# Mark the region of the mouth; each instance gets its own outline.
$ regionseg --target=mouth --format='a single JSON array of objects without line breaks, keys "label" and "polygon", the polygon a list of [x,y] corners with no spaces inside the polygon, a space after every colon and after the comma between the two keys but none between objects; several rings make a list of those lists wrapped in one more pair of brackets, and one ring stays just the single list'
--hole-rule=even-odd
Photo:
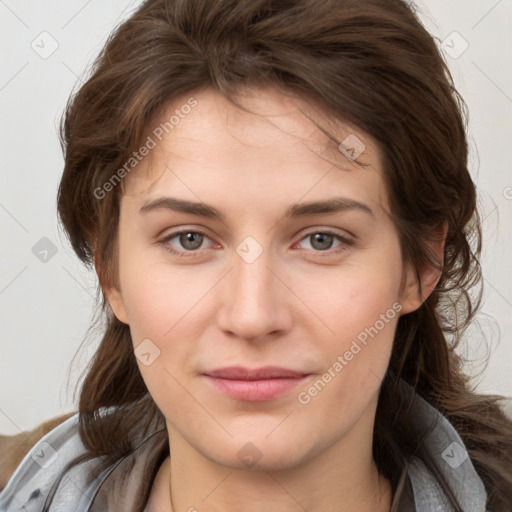
[{"label": "mouth", "polygon": [[304,382],[311,374],[284,368],[270,366],[253,369],[236,366],[209,371],[202,374],[211,385],[218,391],[234,399],[239,400],[256,402],[273,400],[285,395]]}]

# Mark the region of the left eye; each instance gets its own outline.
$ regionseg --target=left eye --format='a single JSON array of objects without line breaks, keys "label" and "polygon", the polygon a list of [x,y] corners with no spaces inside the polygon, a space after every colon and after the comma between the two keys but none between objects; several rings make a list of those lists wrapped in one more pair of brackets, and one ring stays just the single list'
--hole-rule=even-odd
[{"label": "left eye", "polygon": [[[313,248],[316,253],[320,252],[337,253],[342,251],[353,245],[353,241],[337,233],[329,231],[316,231],[306,234],[301,240],[301,242],[309,240],[311,248]],[[333,249],[333,243],[336,240],[340,243]],[[332,249],[332,251],[328,251]]]}]

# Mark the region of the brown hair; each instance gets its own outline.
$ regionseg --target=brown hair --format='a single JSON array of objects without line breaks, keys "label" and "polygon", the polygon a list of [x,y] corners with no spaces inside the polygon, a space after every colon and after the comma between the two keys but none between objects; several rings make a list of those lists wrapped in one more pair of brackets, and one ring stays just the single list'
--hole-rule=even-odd
[{"label": "brown hair", "polygon": [[[120,186],[100,199],[93,192],[104,185],[143,141],[149,122],[168,99],[205,87],[216,88],[238,107],[237,93],[247,86],[270,86],[311,99],[333,118],[356,125],[380,143],[392,216],[397,227],[404,261],[420,270],[426,263],[443,269],[439,284],[419,309],[399,318],[389,370],[382,384],[374,432],[374,456],[379,469],[396,489],[405,453],[417,453],[440,480],[456,511],[461,507],[414,435],[407,404],[397,388],[401,377],[455,426],[488,493],[488,506],[496,512],[508,511],[512,502],[512,425],[499,406],[500,397],[479,395],[473,392],[455,349],[481,304],[481,274],[479,263],[481,231],[476,204],[476,190],[467,167],[466,106],[433,39],[418,20],[413,6],[402,0],[220,0],[198,2],[190,0],[148,0],[113,32],[98,58],[89,79],[69,100],[61,130],[65,167],[58,193],[58,214],[77,256],[90,268],[94,264],[103,286],[117,285],[117,233],[119,216]],[[164,418],[150,396],[137,367],[128,326],[115,318],[102,294],[101,314],[107,319],[103,337],[82,384],[79,405],[79,433],[91,457],[105,454],[105,465],[133,450],[134,433],[147,429],[152,422],[164,429]],[[448,225],[442,268],[427,247],[444,220]],[[116,412],[103,419],[98,412],[101,407],[118,406]],[[141,508],[148,495],[141,496]]]}]

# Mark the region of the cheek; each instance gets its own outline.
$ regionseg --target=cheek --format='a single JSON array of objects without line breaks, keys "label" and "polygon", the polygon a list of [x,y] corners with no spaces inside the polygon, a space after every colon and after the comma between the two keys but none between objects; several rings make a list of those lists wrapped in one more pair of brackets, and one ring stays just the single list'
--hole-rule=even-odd
[{"label": "cheek", "polygon": [[364,388],[368,382],[368,378],[375,381],[381,379],[386,371],[391,353],[396,325],[401,307],[398,302],[392,302],[392,298],[386,289],[379,295],[374,294],[368,295],[361,294],[356,298],[345,302],[346,311],[332,319],[335,333],[329,346],[329,365],[336,373],[341,374],[354,385],[361,384]]},{"label": "cheek", "polygon": [[[140,373],[151,395],[159,408],[164,411],[167,403],[182,403],[188,397],[180,384],[183,380],[181,373],[186,367],[194,347],[194,340],[198,338],[198,334],[195,330],[193,321],[195,312],[194,307],[205,292],[180,275],[179,271],[162,264],[153,264],[145,267],[142,273],[132,272],[124,281],[124,290],[129,308],[130,331]],[[150,353],[149,357],[144,358],[144,353]]]},{"label": "cheek", "polygon": [[[391,250],[388,255],[382,253],[380,257],[369,258],[362,264],[344,268],[332,276],[316,283],[318,289],[326,290],[325,293],[309,293],[310,302],[308,304],[328,329],[322,328],[325,335],[316,338],[318,349],[324,356],[325,368],[339,385],[332,386],[343,392],[353,385],[360,389],[365,388],[370,392],[376,390],[389,364],[396,327],[402,307],[398,300],[398,293],[401,273],[400,258]],[[317,327],[320,323],[315,318]]]},{"label": "cheek", "polygon": [[[342,267],[337,271],[326,273],[322,276],[315,276],[302,283],[301,296],[306,297],[307,303],[311,310],[328,328],[333,338],[344,339],[356,337],[359,333],[372,326],[378,321],[378,330],[387,331],[382,324],[381,316],[390,310],[384,321],[393,319],[399,306],[392,307],[399,300],[400,268],[396,261],[380,262],[373,260]],[[384,326],[389,326],[387,321]]]},{"label": "cheek", "polygon": [[[373,286],[371,291],[341,295],[337,308],[331,303],[326,321],[334,332],[317,339],[317,352],[322,355],[324,365],[321,374],[305,388],[300,390],[297,401],[309,412],[319,428],[324,428],[327,417],[332,422],[331,429],[345,429],[361,415],[371,401],[376,400],[380,386],[388,367],[393,345],[394,335],[401,307],[387,287],[379,288]],[[333,422],[332,415],[333,409],[340,413],[338,420]]]},{"label": "cheek", "polygon": [[[188,396],[183,387],[198,350],[197,343],[201,340],[204,327],[202,322],[205,305],[209,302],[207,296],[212,280],[210,274],[199,270],[192,275],[189,268],[188,273],[164,261],[148,265],[140,272],[140,266],[134,261],[134,271],[125,273],[124,290],[129,307],[130,331],[139,369],[147,387],[158,407],[164,411],[167,403],[184,403]],[[149,353],[150,357],[142,355]]]},{"label": "cheek", "polygon": [[126,266],[122,282],[123,288],[123,294],[127,308],[131,328],[136,331],[134,343],[142,336],[165,341],[166,337],[176,330],[189,323],[195,309],[208,291],[208,285],[211,281],[207,273],[199,269],[192,274],[190,270],[186,272],[166,262],[155,262],[151,264],[143,265],[144,258],[138,259],[134,257]]}]

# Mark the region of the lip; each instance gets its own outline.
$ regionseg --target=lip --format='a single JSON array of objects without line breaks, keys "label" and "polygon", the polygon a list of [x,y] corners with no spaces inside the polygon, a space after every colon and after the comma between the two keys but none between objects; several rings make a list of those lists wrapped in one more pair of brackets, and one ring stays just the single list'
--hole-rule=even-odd
[{"label": "lip", "polygon": [[214,388],[226,395],[234,399],[255,402],[273,400],[289,392],[294,388],[302,383],[310,374],[280,367],[269,366],[252,369],[236,366],[218,369],[206,372],[203,375]]}]

